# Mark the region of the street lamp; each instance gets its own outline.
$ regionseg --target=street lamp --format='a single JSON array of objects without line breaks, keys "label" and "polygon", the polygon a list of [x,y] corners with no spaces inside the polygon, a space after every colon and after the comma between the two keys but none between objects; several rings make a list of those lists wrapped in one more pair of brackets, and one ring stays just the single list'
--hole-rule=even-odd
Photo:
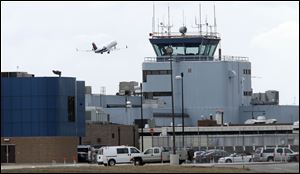
[{"label": "street lamp", "polygon": [[53,73],[57,75],[59,75],[60,78],[61,76],[61,71],[56,70],[52,70]]},{"label": "street lamp", "polygon": [[127,124],[130,125],[129,123],[130,121],[128,120],[130,120],[129,116],[128,111],[127,109],[132,107],[132,106],[131,102],[127,100],[127,97],[126,100],[126,104],[127,118]]},{"label": "street lamp", "polygon": [[175,76],[176,80],[181,80],[182,95],[182,146],[184,149],[184,100],[183,85],[183,75],[184,77],[183,71],[180,76],[176,76],[176,78]]},{"label": "street lamp", "polygon": [[143,96],[142,83],[140,83],[140,87],[141,99],[141,124],[142,124],[141,128],[142,140],[141,138],[142,144],[142,152],[144,148],[143,135],[143,129],[144,125],[143,116]]},{"label": "street lamp", "polygon": [[172,62],[172,58],[173,48],[170,46],[169,45],[166,49],[167,56],[168,54],[170,57],[170,68],[171,74],[170,72],[171,81],[171,85],[172,101],[172,122],[173,138],[173,152],[174,156],[176,154],[175,145],[175,125],[174,110],[174,102],[173,87],[173,75]]}]

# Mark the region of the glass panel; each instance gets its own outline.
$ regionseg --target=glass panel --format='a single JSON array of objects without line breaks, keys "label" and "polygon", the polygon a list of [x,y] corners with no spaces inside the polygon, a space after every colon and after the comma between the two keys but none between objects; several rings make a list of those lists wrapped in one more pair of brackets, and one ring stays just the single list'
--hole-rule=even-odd
[{"label": "glass panel", "polygon": [[157,55],[158,56],[162,56],[162,54],[158,46],[156,45],[154,45],[154,49]]},{"label": "glass panel", "polygon": [[186,55],[199,55],[199,47],[197,46],[193,46],[195,47],[186,47]]},{"label": "glass panel", "polygon": [[130,148],[131,153],[141,153],[135,148]]},{"label": "glass panel", "polygon": [[211,45],[210,51],[209,52],[209,56],[213,56],[214,53],[216,48],[216,45]]},{"label": "glass panel", "polygon": [[143,154],[152,154],[153,153],[153,149],[149,149]]},{"label": "glass panel", "polygon": [[292,151],[288,149],[285,149],[285,153],[292,153]]}]

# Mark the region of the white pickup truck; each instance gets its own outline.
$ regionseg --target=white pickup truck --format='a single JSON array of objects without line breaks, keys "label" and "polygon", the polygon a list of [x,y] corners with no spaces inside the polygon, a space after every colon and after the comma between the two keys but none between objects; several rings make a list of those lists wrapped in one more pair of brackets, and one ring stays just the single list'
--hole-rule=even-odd
[{"label": "white pickup truck", "polygon": [[[151,148],[145,149],[143,153],[141,153],[141,156],[137,156],[132,158],[131,160],[133,161],[135,165],[142,165],[146,163],[169,162],[170,160],[170,151],[163,147],[153,147]],[[176,153],[179,154],[179,162],[180,164],[184,162],[187,158],[187,151],[185,150],[177,150]]]}]

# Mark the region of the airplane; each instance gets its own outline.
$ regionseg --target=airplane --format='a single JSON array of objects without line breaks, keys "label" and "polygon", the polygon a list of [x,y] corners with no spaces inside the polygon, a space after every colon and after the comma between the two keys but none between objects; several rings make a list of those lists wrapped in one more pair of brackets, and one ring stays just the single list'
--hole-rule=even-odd
[{"label": "airplane", "polygon": [[[98,48],[94,42],[92,44],[92,48],[93,46],[92,50],[84,50],[87,51],[94,51],[92,52],[103,54],[105,52],[107,52],[108,55],[111,51],[117,50],[116,46],[117,44],[117,42],[115,41],[113,41],[105,45],[101,48]],[[79,51],[78,49],[75,50]],[[126,48],[128,48],[127,45]]]},{"label": "airplane", "polygon": [[114,41],[110,42],[110,43],[106,45],[101,48],[97,48],[97,47],[95,43],[92,43],[93,49],[93,50],[95,53],[99,53],[104,54],[102,53],[107,52],[109,54],[111,50],[116,49],[117,42],[115,41]]}]

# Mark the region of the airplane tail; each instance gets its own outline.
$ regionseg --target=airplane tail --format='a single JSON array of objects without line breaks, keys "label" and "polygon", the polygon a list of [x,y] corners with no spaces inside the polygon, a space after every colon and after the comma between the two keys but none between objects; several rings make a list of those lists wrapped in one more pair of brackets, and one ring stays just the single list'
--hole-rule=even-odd
[{"label": "airplane tail", "polygon": [[97,47],[95,43],[92,43],[93,49],[93,50],[97,50]]}]

